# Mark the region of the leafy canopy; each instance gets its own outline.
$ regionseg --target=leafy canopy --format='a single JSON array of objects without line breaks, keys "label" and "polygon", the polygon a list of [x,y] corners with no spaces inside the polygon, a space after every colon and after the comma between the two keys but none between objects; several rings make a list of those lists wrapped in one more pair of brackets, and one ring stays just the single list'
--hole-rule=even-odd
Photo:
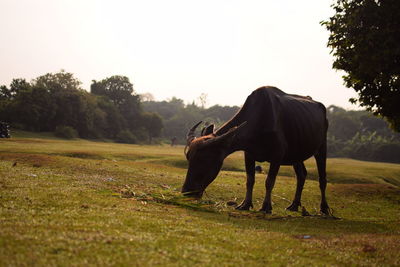
[{"label": "leafy canopy", "polygon": [[400,0],[336,0],[332,6],[336,12],[329,20],[322,23],[330,33],[328,44],[335,58],[333,68],[345,71],[344,80],[346,86],[355,90],[358,94],[358,99],[350,99],[353,104],[357,102],[368,110],[387,119],[395,130],[400,131],[400,38]]}]

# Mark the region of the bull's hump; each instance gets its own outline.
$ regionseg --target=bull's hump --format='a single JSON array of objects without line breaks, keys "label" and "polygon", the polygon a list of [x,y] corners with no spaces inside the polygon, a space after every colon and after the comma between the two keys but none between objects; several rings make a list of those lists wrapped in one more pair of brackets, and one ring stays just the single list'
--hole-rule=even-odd
[{"label": "bull's hump", "polygon": [[286,95],[286,93],[276,87],[272,86],[264,86],[254,90],[254,92],[252,93],[259,94],[277,95],[279,96]]},{"label": "bull's hump", "polygon": [[314,103],[318,101],[313,100],[312,97],[308,96],[304,96],[295,94],[290,94],[286,93],[278,88],[273,86],[263,86],[253,91],[253,94],[259,95],[260,94],[272,96],[271,95],[282,97],[294,99],[301,101],[310,102]]}]

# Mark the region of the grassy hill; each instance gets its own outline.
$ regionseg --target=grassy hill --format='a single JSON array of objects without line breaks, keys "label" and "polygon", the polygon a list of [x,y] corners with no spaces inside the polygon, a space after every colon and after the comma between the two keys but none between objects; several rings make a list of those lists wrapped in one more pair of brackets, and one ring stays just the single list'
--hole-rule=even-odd
[{"label": "grassy hill", "polygon": [[[183,147],[128,145],[80,140],[66,141],[50,136],[32,136],[22,133],[15,138],[0,141],[0,266],[49,265],[104,265],[151,266],[223,265],[227,266],[260,265],[378,265],[395,266],[400,264],[399,254],[400,250],[400,165],[358,161],[346,159],[328,159],[328,201],[336,217],[318,216],[319,192],[314,160],[305,162],[310,173],[303,194],[302,204],[312,216],[304,216],[300,213],[286,212],[285,207],[289,205],[295,190],[294,173],[290,167],[282,167],[273,194],[273,215],[267,215],[254,211],[240,212],[227,205],[228,201],[240,203],[245,194],[245,178],[242,152],[233,154],[224,162],[224,169],[200,201],[183,198],[179,192],[186,173],[186,162],[183,155]],[[257,174],[254,196],[255,209],[260,209],[264,194],[264,174]]]}]

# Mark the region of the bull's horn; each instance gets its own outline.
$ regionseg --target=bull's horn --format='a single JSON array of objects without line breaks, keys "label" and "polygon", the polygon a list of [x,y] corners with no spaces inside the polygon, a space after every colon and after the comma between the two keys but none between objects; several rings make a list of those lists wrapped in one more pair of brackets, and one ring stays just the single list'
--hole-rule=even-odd
[{"label": "bull's horn", "polygon": [[188,131],[187,136],[187,144],[189,145],[195,138],[195,131],[198,126],[203,122],[201,121],[196,124]]}]

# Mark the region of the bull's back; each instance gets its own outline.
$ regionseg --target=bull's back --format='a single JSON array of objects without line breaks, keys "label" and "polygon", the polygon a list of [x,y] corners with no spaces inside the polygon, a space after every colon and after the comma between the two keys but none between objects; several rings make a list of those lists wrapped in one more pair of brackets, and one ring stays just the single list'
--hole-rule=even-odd
[{"label": "bull's back", "polygon": [[248,135],[253,137],[251,141],[250,149],[257,159],[269,161],[277,160],[281,158],[283,164],[292,164],[299,161],[303,161],[315,154],[318,150],[326,141],[326,132],[327,128],[326,113],[325,107],[321,103],[314,101],[308,97],[287,94],[275,87],[263,87],[256,90],[250,95],[243,108],[249,110],[246,117],[252,122],[256,122],[254,127],[249,127],[253,133]]},{"label": "bull's back", "polygon": [[285,161],[302,161],[316,154],[319,149],[326,141],[326,133],[327,127],[326,112],[325,108],[321,103],[314,101],[309,98],[293,95],[285,95],[280,98],[281,106],[281,129],[287,146],[287,150],[285,154]]},{"label": "bull's back", "polygon": [[292,164],[296,162],[303,161],[316,153],[326,140],[326,114],[325,107],[320,103],[314,101],[310,98],[287,94],[275,87],[261,87],[254,91],[249,95],[240,111],[229,121],[217,131],[218,136],[224,133],[232,127],[239,125],[245,121],[247,122],[246,126],[237,134],[234,151],[239,150],[244,150],[249,153],[258,161],[281,161],[282,164]]}]

